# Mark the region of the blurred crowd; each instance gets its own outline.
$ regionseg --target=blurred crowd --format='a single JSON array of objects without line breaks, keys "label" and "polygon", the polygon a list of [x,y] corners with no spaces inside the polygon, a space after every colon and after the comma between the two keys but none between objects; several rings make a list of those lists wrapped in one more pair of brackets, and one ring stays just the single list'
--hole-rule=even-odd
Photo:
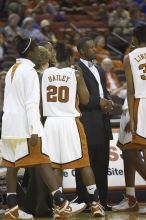
[{"label": "blurred crowd", "polygon": [[[97,55],[96,62],[102,65],[106,73],[107,87],[113,97],[117,96],[120,100],[126,98],[126,86],[124,77],[119,79],[117,72],[122,70],[122,61],[124,54],[128,52],[132,31],[135,26],[146,21],[146,0],[83,0],[79,1],[75,0],[6,0],[0,0],[0,83],[3,84],[5,73],[14,62],[18,55],[15,49],[14,41],[14,37],[18,34],[33,38],[39,45],[43,42],[50,42],[54,45],[58,41],[63,40],[73,49],[75,57],[75,61],[79,59],[79,55],[77,51],[76,45],[81,36],[88,35],[93,38],[97,49]],[[126,48],[122,51],[123,56],[119,56],[119,53],[114,52],[107,47],[107,34],[113,32],[118,36],[127,41]],[[3,93],[3,86],[1,86],[0,97],[0,112],[2,111]],[[80,28],[79,23],[83,23],[85,28]],[[62,24],[64,24],[62,31]]]}]

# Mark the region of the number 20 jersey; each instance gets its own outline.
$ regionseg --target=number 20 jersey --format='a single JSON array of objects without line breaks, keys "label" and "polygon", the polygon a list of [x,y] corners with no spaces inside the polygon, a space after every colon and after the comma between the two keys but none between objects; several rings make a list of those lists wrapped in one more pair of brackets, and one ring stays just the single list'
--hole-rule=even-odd
[{"label": "number 20 jersey", "polygon": [[42,92],[43,112],[43,116],[52,117],[78,117],[80,116],[80,112],[76,109],[77,105],[77,82],[75,72],[75,70],[69,67],[64,68],[60,69],[55,67],[52,67],[45,70],[42,79]]},{"label": "number 20 jersey", "polygon": [[130,62],[131,66],[131,70],[132,72],[134,85],[135,93],[135,98],[146,98],[146,47],[142,47],[144,48],[138,48],[129,53]]}]

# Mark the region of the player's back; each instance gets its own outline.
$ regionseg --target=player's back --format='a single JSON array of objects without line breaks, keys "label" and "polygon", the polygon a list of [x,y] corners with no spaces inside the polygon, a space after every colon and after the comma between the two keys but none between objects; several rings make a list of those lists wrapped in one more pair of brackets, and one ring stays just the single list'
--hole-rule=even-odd
[{"label": "player's back", "polygon": [[60,68],[52,67],[46,70],[45,71],[42,80],[42,90],[43,110],[43,114],[44,116],[57,117],[77,117],[81,114],[77,111],[76,107],[77,87],[77,83],[76,79],[75,70],[71,68],[68,67],[59,69]]},{"label": "player's back", "polygon": [[[28,117],[27,117],[29,109],[31,109],[34,102],[35,106],[39,105],[39,96],[40,92],[39,87],[39,80],[36,72],[32,65],[29,61],[25,60],[19,59],[23,63],[19,62],[13,65],[7,73],[5,82],[6,82],[4,98],[4,112],[2,120],[2,137],[5,138],[25,138],[30,137],[30,135],[28,127]],[[38,117],[39,119],[39,111],[37,111]],[[14,73],[13,71],[14,68]]]},{"label": "player's back", "polygon": [[142,47],[144,48],[138,48],[132,51],[129,55],[131,67],[133,78],[135,90],[135,97],[138,98],[145,98],[146,96],[146,64],[146,47]]}]

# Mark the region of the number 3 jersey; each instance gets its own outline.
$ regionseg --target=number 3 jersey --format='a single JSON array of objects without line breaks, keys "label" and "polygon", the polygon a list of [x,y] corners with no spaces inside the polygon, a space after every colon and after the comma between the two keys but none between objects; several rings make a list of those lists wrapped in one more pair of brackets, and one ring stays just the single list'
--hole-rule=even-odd
[{"label": "number 3 jersey", "polygon": [[146,47],[142,47],[144,48],[138,48],[132,51],[129,55],[131,67],[131,71],[132,71],[134,85],[135,91],[135,98],[146,98]]},{"label": "number 3 jersey", "polygon": [[132,136],[132,143],[143,145],[145,149],[146,143],[146,113],[145,115],[146,107],[146,47],[144,48],[145,47],[136,49],[129,54],[131,67],[133,78],[135,94],[134,111],[134,119],[136,127],[136,131]]},{"label": "number 3 jersey", "polygon": [[51,67],[51,68],[46,69],[43,75],[42,82],[42,91],[43,111],[43,115],[49,117],[78,117],[80,116],[80,112],[75,108],[77,107],[78,109],[77,100],[77,82],[75,72],[75,70],[69,67],[64,68],[60,69],[55,67]]}]

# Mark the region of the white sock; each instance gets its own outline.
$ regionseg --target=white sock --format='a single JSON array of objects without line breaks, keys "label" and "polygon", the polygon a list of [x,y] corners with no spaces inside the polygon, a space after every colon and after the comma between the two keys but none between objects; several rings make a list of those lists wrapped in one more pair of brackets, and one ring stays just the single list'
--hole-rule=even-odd
[{"label": "white sock", "polygon": [[12,195],[16,195],[16,192],[12,192],[14,193],[7,193],[7,196]]},{"label": "white sock", "polygon": [[59,189],[62,193],[63,192],[63,188],[61,187],[59,187]]},{"label": "white sock", "polygon": [[95,184],[93,185],[86,186],[87,190],[89,194],[94,194],[94,193],[96,189],[97,188]]},{"label": "white sock", "polygon": [[135,187],[126,187],[126,195],[129,195],[135,197]]}]

